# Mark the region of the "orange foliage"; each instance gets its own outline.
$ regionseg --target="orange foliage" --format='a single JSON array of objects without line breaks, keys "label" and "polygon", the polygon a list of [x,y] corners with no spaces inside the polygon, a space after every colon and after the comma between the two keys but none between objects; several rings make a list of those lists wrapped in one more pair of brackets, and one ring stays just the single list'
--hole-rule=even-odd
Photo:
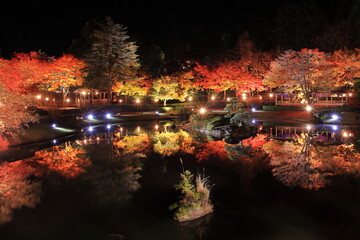
[{"label": "orange foliage", "polygon": [[33,207],[39,202],[40,184],[34,181],[30,181],[29,178],[33,173],[33,169],[27,165],[22,161],[11,163],[0,163],[0,223],[1,224],[11,221],[12,217],[12,213],[14,209],[18,209],[24,206]]},{"label": "orange foliage", "polygon": [[49,171],[54,171],[67,178],[73,178],[85,172],[85,167],[91,165],[90,160],[85,156],[85,152],[82,148],[74,147],[70,145],[62,145],[58,146],[55,146],[51,149],[42,150],[35,153],[34,157],[29,160],[39,165],[45,167],[42,174],[45,174]]},{"label": "orange foliage", "polygon": [[70,54],[64,54],[63,56],[56,59],[49,65],[49,72],[46,77],[47,77],[46,82],[48,85],[48,91],[54,91],[60,89],[68,88],[72,86],[80,86],[83,84],[84,78],[86,75],[83,70],[86,66],[85,62],[76,58]]},{"label": "orange foliage", "polygon": [[228,159],[228,154],[225,149],[226,144],[225,141],[211,141],[207,140],[207,143],[201,144],[199,148],[196,152],[195,157],[199,160],[197,161],[212,160],[224,160]]}]

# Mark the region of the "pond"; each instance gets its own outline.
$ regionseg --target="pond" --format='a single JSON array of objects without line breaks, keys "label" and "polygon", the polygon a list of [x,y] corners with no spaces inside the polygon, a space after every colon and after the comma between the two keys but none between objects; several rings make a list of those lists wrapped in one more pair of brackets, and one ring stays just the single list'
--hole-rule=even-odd
[{"label": "pond", "polygon": [[[156,129],[154,123],[136,123],[96,127],[92,129],[86,128],[76,137],[46,143],[41,147],[28,149],[24,146],[24,151],[33,151],[34,155],[26,159],[0,165],[0,239],[152,239],[308,239],[360,239],[360,233],[360,168],[360,159],[344,154],[328,161],[330,149],[345,150],[340,146],[350,146],[359,132],[358,128],[326,125],[309,127],[258,121],[253,121],[259,133],[253,138],[243,140],[238,144],[232,144],[199,134],[172,128],[171,123],[161,122]],[[180,223],[174,220],[169,206],[179,200],[179,193],[173,186],[179,182],[183,167],[193,173],[204,172],[213,185],[211,195],[215,212],[197,220]],[[313,132],[311,141],[318,142],[316,150],[321,152],[325,158],[303,168],[280,161],[285,157],[282,146],[274,150],[285,139],[291,139],[297,134]],[[262,144],[275,141],[267,147],[273,152],[274,159],[270,159],[268,152],[264,152]],[[285,145],[290,152],[302,152],[291,145]],[[282,141],[269,140],[269,134]]]}]

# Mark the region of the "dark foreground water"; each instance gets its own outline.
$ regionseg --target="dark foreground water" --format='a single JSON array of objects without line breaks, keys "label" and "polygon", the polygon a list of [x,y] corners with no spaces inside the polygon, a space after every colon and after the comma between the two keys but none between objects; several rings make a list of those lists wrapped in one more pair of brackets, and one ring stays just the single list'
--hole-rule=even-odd
[{"label": "dark foreground water", "polygon": [[[153,124],[143,123],[138,130],[137,125],[120,126],[112,127],[111,131],[96,129],[91,133],[85,129],[84,135],[68,144],[75,148],[80,146],[89,158],[88,162],[70,167],[71,163],[65,162],[49,163],[51,159],[56,162],[57,155],[49,155],[49,162],[39,159],[22,161],[27,167],[18,166],[7,171],[6,175],[12,177],[8,182],[0,182],[1,221],[0,240],[23,239],[51,240],[74,239],[139,239],[144,240],[155,239],[185,240],[196,239],[275,239],[279,240],[346,239],[360,239],[360,180],[354,175],[337,175],[329,176],[327,186],[316,191],[297,187],[289,187],[275,178],[266,159],[262,162],[251,165],[233,161],[217,159],[214,154],[204,161],[200,161],[195,157],[200,148],[196,148],[193,154],[180,150],[169,156],[162,156],[154,151],[154,135]],[[180,223],[173,220],[173,213],[167,208],[179,199],[179,194],[173,186],[179,181],[182,168],[179,160],[181,156],[185,168],[195,173],[204,170],[213,185],[211,196],[215,211],[210,215],[192,222]],[[120,140],[126,133],[135,137],[126,142],[132,149],[120,144],[114,148],[114,142],[105,139],[112,135],[115,127]],[[197,145],[207,143],[200,136],[192,136]],[[61,149],[50,148],[49,152],[53,154]],[[31,173],[24,171],[29,165]],[[142,137],[146,140],[136,143]],[[29,190],[22,193],[22,188]],[[146,137],[150,137],[150,144]],[[119,153],[115,149],[122,149]],[[15,182],[14,186],[8,186]]]}]

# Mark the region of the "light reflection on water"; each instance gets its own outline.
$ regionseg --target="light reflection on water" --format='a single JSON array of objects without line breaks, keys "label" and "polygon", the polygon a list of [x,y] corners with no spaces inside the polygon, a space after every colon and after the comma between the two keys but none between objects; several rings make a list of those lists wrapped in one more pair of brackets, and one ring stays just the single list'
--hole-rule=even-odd
[{"label": "light reflection on water", "polygon": [[[81,236],[86,235],[88,239],[100,239],[113,234],[129,239],[221,239],[236,239],[242,236],[248,237],[281,236],[291,239],[295,233],[302,235],[308,239],[339,234],[336,230],[327,230],[328,226],[339,226],[336,218],[328,217],[334,207],[341,208],[342,213],[338,217],[342,219],[351,218],[353,222],[348,224],[350,234],[359,234],[352,226],[360,223],[360,207],[354,204],[360,200],[359,194],[351,195],[352,190],[337,190],[347,176],[351,180],[360,174],[359,155],[352,155],[353,145],[358,129],[345,129],[340,126],[334,129],[333,125],[312,126],[311,130],[303,126],[274,126],[257,120],[258,134],[237,144],[227,144],[224,140],[210,141],[204,136],[196,135],[174,128],[172,122],[146,124],[120,125],[112,125],[110,129],[105,126],[94,126],[92,132],[84,131],[82,136],[75,141],[64,143],[57,141],[53,147],[39,151],[30,159],[9,164],[3,164],[0,169],[9,180],[2,180],[1,196],[6,196],[10,193],[11,197],[1,198],[1,205],[7,207],[0,213],[4,229],[31,221],[34,227],[41,224],[49,225],[39,220],[43,218],[57,219],[54,208],[60,208],[64,219],[77,218],[72,227],[64,222],[60,223],[69,229],[57,238],[78,239],[67,235],[76,230]],[[205,168],[211,180],[215,184],[212,199],[215,205],[215,213],[197,221],[181,224],[174,222],[167,207],[177,200],[178,193],[172,187],[179,179],[180,168],[179,155],[184,159],[185,168],[197,171]],[[15,232],[0,230],[0,237],[7,239]],[[35,207],[33,212],[21,210],[12,212],[23,207]],[[44,230],[49,237],[57,234],[56,230]],[[324,206],[324,200],[331,196],[331,201]],[[253,227],[261,225],[259,229]],[[286,141],[291,139],[295,142]],[[38,235],[33,233],[34,238]]]}]

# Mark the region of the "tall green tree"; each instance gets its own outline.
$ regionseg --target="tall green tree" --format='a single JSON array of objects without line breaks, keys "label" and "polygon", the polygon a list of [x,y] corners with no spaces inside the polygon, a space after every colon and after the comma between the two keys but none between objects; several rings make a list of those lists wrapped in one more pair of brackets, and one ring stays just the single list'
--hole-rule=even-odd
[{"label": "tall green tree", "polygon": [[129,41],[129,37],[127,34],[126,27],[120,24],[115,24],[110,18],[106,18],[105,23],[99,23],[99,30],[95,30],[92,36],[94,41],[87,55],[86,60],[93,75],[94,79],[98,79],[99,83],[99,87],[107,89],[109,96],[108,101],[111,100],[113,86],[120,80],[124,80],[131,79],[135,74],[136,70],[139,66],[138,57],[136,53],[138,47],[135,42]]}]

